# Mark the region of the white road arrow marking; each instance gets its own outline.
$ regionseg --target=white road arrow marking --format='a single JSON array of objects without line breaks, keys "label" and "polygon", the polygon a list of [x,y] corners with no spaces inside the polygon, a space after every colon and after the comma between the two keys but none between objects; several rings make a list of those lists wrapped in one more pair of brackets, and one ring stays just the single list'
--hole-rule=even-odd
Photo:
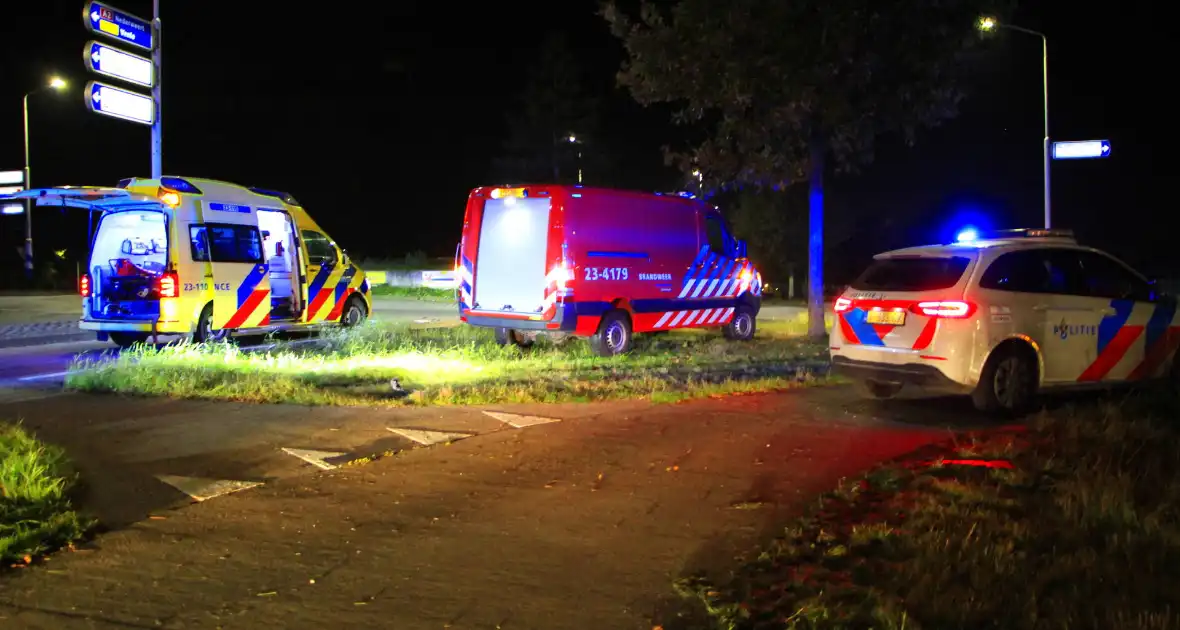
[{"label": "white road arrow marking", "polygon": [[536,416],[531,416],[489,411],[484,410],[485,414],[499,421],[510,425],[516,428],[522,428],[542,424],[560,422],[559,418],[551,418]]},{"label": "white road arrow marking", "polygon": [[325,470],[330,470],[336,468],[336,465],[328,463],[324,460],[342,456],[346,454],[345,453],[289,448],[283,447],[283,451],[304,461]]},{"label": "white road arrow marking", "polygon": [[203,501],[223,495],[262,485],[262,482],[234,480],[222,480],[181,476],[161,475],[157,479],[188,495],[198,502]]},{"label": "white road arrow marking", "polygon": [[451,432],[415,429],[386,428],[391,432],[422,445],[427,446],[445,442],[451,442],[473,436],[469,433]]}]

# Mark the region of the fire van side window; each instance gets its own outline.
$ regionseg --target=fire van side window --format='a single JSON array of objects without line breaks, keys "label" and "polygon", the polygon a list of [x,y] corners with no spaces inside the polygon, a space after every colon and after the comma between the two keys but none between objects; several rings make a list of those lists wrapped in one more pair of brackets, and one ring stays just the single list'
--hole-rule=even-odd
[{"label": "fire van side window", "polygon": [[302,235],[308,254],[308,259],[311,264],[320,265],[337,262],[337,257],[336,248],[330,239],[325,235],[315,231],[307,230],[303,230]]},{"label": "fire van side window", "polygon": [[718,254],[729,255],[726,246],[725,230],[720,218],[716,215],[710,214],[706,216],[706,236],[708,245],[711,251]]},{"label": "fire van side window", "polygon": [[201,262],[244,263],[254,264],[262,262],[262,247],[258,230],[255,226],[206,224],[190,226],[190,240],[193,261]]}]

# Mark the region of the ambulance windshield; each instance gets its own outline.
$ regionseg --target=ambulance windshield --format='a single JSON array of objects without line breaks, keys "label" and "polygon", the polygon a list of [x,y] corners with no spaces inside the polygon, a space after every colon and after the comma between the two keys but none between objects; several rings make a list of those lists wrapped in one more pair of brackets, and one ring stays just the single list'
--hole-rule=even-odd
[{"label": "ambulance windshield", "polygon": [[90,271],[95,280],[132,277],[156,277],[164,272],[167,261],[167,233],[164,213],[152,210],[130,210],[107,213],[101,218],[93,245],[90,261]]}]

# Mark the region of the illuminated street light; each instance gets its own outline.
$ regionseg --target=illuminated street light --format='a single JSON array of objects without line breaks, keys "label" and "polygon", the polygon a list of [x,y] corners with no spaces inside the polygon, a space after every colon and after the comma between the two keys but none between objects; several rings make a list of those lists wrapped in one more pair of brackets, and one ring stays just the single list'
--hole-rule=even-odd
[{"label": "illuminated street light", "polygon": [[576,136],[572,134],[568,136],[568,141],[571,143],[575,143],[577,142],[577,138]]},{"label": "illuminated street light", "polygon": [[[29,143],[28,103],[29,96],[36,94],[46,89],[52,89],[56,91],[61,91],[67,87],[67,82],[59,76],[54,76],[49,79],[48,84],[25,94],[22,100],[23,106],[24,144],[25,165],[24,170],[24,185],[26,189],[31,189],[31,173]],[[33,273],[33,248],[32,225],[32,214],[33,200],[26,200],[25,223],[26,227],[25,234],[25,266],[26,274],[31,281]]]},{"label": "illuminated street light", "polygon": [[1051,156],[1051,147],[1049,129],[1048,89],[1047,50],[1047,38],[1044,33],[1010,24],[1002,23],[992,17],[985,16],[978,19],[977,26],[982,32],[990,32],[1002,28],[1040,37],[1042,42],[1043,105],[1044,127],[1043,152],[1044,186],[1044,226],[1047,230],[1051,227],[1050,162]]}]

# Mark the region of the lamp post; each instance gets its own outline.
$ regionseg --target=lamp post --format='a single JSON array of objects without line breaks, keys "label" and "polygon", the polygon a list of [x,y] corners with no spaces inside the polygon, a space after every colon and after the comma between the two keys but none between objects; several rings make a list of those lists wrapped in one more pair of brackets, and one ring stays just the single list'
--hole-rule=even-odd
[{"label": "lamp post", "polygon": [[[583,174],[581,162],[582,154],[581,150],[574,146],[575,158],[575,164],[577,172],[577,184],[583,184]],[[578,137],[574,134],[570,134],[567,138],[567,141],[572,145],[577,145],[579,141]]]},{"label": "lamp post", "polygon": [[1043,146],[1044,212],[1044,227],[1047,229],[1051,228],[1050,162],[1051,158],[1049,123],[1047,49],[1047,37],[1041,32],[1010,24],[1002,23],[991,17],[982,17],[978,23],[978,27],[981,31],[990,32],[998,28],[1003,28],[1039,37],[1042,43],[1043,104],[1044,130]]},{"label": "lamp post", "polygon": [[[61,90],[67,86],[66,81],[59,77],[50,77],[48,84],[25,94],[23,100],[24,157],[25,159],[24,174],[25,189],[31,189],[31,178],[28,104],[29,97],[46,89]],[[26,217],[25,234],[25,267],[26,275],[31,281],[34,269],[33,260],[32,211],[35,201],[27,198],[25,212]]]}]

